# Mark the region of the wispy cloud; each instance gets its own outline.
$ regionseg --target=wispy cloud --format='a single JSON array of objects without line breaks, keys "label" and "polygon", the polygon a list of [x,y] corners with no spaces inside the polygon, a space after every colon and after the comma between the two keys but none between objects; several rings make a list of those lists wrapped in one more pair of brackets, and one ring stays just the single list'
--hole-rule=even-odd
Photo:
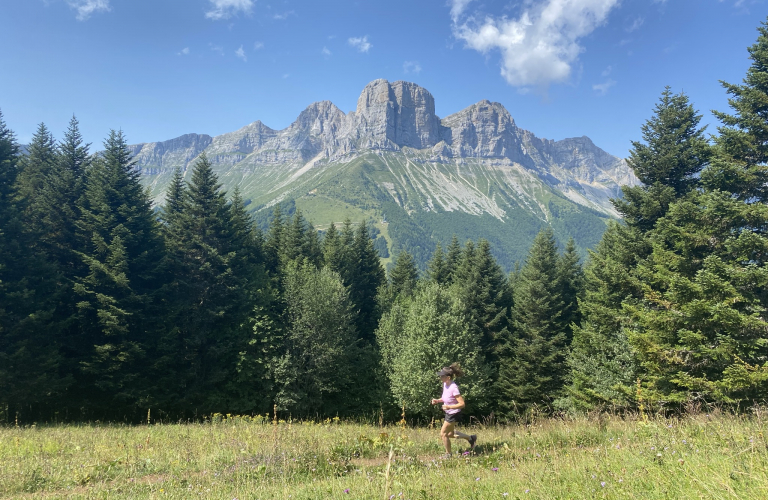
[{"label": "wispy cloud", "polygon": [[218,53],[222,56],[224,56],[224,51],[223,46],[217,44],[209,43],[209,46],[212,51]]},{"label": "wispy cloud", "polygon": [[294,10],[289,10],[291,11],[286,11],[288,12],[274,14],[273,18],[276,20],[284,20],[288,18],[289,17],[296,15]]},{"label": "wispy cloud", "polygon": [[360,53],[366,53],[372,48],[372,44],[368,42],[368,36],[366,35],[362,37],[353,37],[348,39],[348,44],[357,49]]},{"label": "wispy cloud", "polygon": [[418,61],[405,61],[403,65],[403,70],[405,74],[412,73],[419,74],[422,69]]},{"label": "wispy cloud", "polygon": [[260,41],[256,41],[254,44],[253,49],[255,50],[259,50],[263,48],[264,48],[264,43]]},{"label": "wispy cloud", "polygon": [[254,4],[254,0],[209,0],[212,9],[205,13],[205,17],[209,19],[216,20],[227,19],[240,12],[248,15],[251,11]]},{"label": "wispy cloud", "polygon": [[602,71],[601,76],[606,77],[611,74],[612,70],[613,70],[612,66],[609,65]]},{"label": "wispy cloud", "polygon": [[332,53],[327,47],[323,47],[323,48],[321,51],[321,52],[324,56],[328,57],[332,55]]},{"label": "wispy cloud", "polygon": [[454,23],[458,23],[459,18],[460,18],[466,9],[467,5],[473,0],[452,0],[451,5],[451,17]]},{"label": "wispy cloud", "polygon": [[241,59],[245,62],[247,62],[247,57],[242,45],[234,52],[236,56]]},{"label": "wispy cloud", "polygon": [[628,33],[634,32],[642,26],[644,22],[644,18],[642,17],[638,17],[633,20],[632,21],[625,29]]},{"label": "wispy cloud", "polygon": [[469,0],[452,0],[451,9],[454,36],[465,42],[467,47],[484,54],[498,49],[501,53],[501,74],[509,84],[518,87],[535,86],[544,87],[553,82],[566,82],[570,76],[573,64],[584,49],[578,42],[604,23],[612,9],[619,4],[619,0],[526,0],[518,17],[514,18],[485,16],[481,21],[465,14]]},{"label": "wispy cloud", "polygon": [[189,47],[186,47],[177,53],[177,55],[189,55],[190,51]]},{"label": "wispy cloud", "polygon": [[593,90],[597,92],[600,95],[605,95],[611,87],[615,86],[617,82],[611,79],[604,82],[599,84],[595,84],[592,86]]},{"label": "wispy cloud", "polygon": [[282,78],[285,79],[289,78],[290,74],[286,73],[282,75]]},{"label": "wispy cloud", "polygon": [[109,0],[66,0],[69,6],[77,11],[76,19],[80,21],[86,21],[93,13],[100,12],[107,12],[111,10],[109,3]]}]

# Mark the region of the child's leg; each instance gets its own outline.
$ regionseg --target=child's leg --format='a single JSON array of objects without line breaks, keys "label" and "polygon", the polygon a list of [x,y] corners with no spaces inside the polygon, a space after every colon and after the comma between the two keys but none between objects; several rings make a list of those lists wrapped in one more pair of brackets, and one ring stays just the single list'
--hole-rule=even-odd
[{"label": "child's leg", "polygon": [[455,437],[467,440],[468,441],[470,440],[471,436],[463,433],[456,430],[455,429],[453,433]]},{"label": "child's leg", "polygon": [[454,424],[447,422],[443,422],[440,435],[443,442],[446,453],[449,454],[451,453],[451,447],[450,438],[454,437]]}]

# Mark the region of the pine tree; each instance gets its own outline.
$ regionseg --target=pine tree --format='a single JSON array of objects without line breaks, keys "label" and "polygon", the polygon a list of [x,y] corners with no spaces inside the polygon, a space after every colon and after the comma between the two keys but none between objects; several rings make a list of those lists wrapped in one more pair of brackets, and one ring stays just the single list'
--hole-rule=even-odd
[{"label": "pine tree", "polygon": [[560,408],[588,411],[598,407],[630,408],[635,404],[636,390],[635,384],[640,368],[637,356],[627,336],[628,316],[622,304],[630,305],[638,302],[642,294],[641,282],[636,277],[635,268],[650,252],[650,245],[638,230],[615,222],[610,224],[595,250],[591,252],[584,271],[584,296],[579,301],[579,312],[581,319],[573,330],[573,338],[567,362],[570,372],[565,397],[557,402]]},{"label": "pine tree", "polygon": [[331,224],[326,232],[325,232],[322,243],[323,259],[324,265],[327,266],[336,272],[340,274],[340,265],[342,248],[340,234],[333,222]]},{"label": "pine tree", "polygon": [[284,266],[290,261],[305,260],[318,267],[322,260],[322,253],[318,239],[317,232],[311,224],[306,221],[301,211],[297,209],[294,213],[291,223],[284,231],[280,254]]},{"label": "pine tree", "polygon": [[53,307],[50,291],[56,279],[55,270],[50,267],[36,244],[37,232],[32,231],[24,217],[27,200],[19,194],[19,149],[12,131],[8,129],[0,112],[0,408],[7,418],[14,414],[24,421],[52,415],[47,412],[66,385],[66,380],[59,375],[60,363],[54,329],[49,326]]},{"label": "pine tree", "polygon": [[570,345],[573,335],[572,326],[578,326],[581,322],[581,314],[579,308],[578,300],[582,295],[584,280],[583,270],[580,264],[580,258],[576,250],[576,246],[573,238],[570,238],[563,254],[559,259],[557,268],[559,280],[561,284],[564,309],[562,320],[563,326],[565,330],[568,344]]},{"label": "pine tree", "polygon": [[711,149],[704,135],[706,127],[698,128],[701,118],[684,93],[673,94],[667,86],[654,109],[654,115],[642,127],[643,142],[633,141],[628,162],[644,186],[622,187],[624,200],[614,200],[614,204],[627,223],[644,231],[652,229],[657,220],[667,212],[669,205],[697,186],[699,173],[711,158]]},{"label": "pine tree", "polygon": [[28,154],[21,159],[20,164],[21,171],[18,180],[18,189],[21,196],[29,201],[29,206],[33,212],[37,212],[36,206],[47,179],[53,172],[56,161],[56,144],[52,134],[44,123],[40,123],[28,147]]},{"label": "pine tree", "polygon": [[270,222],[269,228],[264,247],[266,268],[275,279],[279,276],[280,264],[280,258],[284,242],[286,228],[280,204],[276,204]]},{"label": "pine tree", "polygon": [[238,196],[230,204],[206,156],[202,154],[195,164],[191,181],[184,191],[181,211],[169,221],[169,248],[174,267],[179,277],[173,330],[168,332],[162,343],[166,348],[178,351],[176,364],[168,370],[160,385],[167,388],[165,397],[168,405],[181,412],[206,411],[250,411],[257,407],[252,390],[243,392],[230,382],[236,379],[241,353],[246,351],[253,336],[253,327],[250,323],[258,289],[266,285],[261,265],[255,260],[259,250],[255,247],[249,221]]},{"label": "pine tree", "polygon": [[512,344],[513,358],[501,361],[498,386],[502,396],[500,406],[503,412],[510,415],[538,404],[548,405],[560,394],[565,376],[566,333],[562,323],[564,304],[557,272],[558,256],[553,231],[548,227],[540,232],[534,240],[514,292],[513,318],[515,336]]},{"label": "pine tree", "polygon": [[718,129],[720,135],[715,140],[718,150],[717,168],[710,169],[702,175],[702,180],[712,189],[718,189],[732,193],[744,201],[768,203],[768,122],[765,118],[768,111],[768,83],[766,83],[766,68],[768,68],[768,21],[764,21],[758,29],[759,36],[755,44],[748,48],[749,58],[752,62],[741,85],[720,82],[730,96],[729,102],[734,114],[712,111],[723,124]]},{"label": "pine tree", "polygon": [[[375,341],[374,335],[380,316],[380,310],[377,299],[377,295],[380,288],[386,281],[386,273],[373,246],[365,221],[361,222],[354,234],[354,239],[348,254],[349,260],[345,271],[342,275],[345,285],[349,287],[350,298],[357,311],[356,324],[358,334],[366,345],[374,345]],[[348,240],[346,224],[341,236],[343,240]]]},{"label": "pine tree", "polygon": [[661,405],[678,407],[693,399],[744,406],[768,396],[768,324],[764,316],[768,307],[768,209],[765,204],[768,178],[768,124],[765,98],[768,88],[768,23],[759,29],[758,42],[748,49],[753,62],[741,86],[725,84],[734,114],[716,113],[723,123],[716,141],[716,157],[702,173],[703,191],[691,193],[674,204],[650,235],[653,248],[650,257],[639,265],[637,273],[643,284],[642,302],[625,308],[632,313],[629,335],[644,370],[643,396]]},{"label": "pine tree", "polygon": [[147,191],[141,185],[139,172],[135,169],[124,135],[113,130],[104,144],[105,150],[88,175],[78,228],[89,241],[81,255],[89,273],[76,281],[74,289],[80,300],[78,304],[80,336],[67,347],[82,350],[68,352],[82,367],[80,387],[88,393],[85,402],[90,409],[112,412],[137,404],[147,382],[141,362],[153,341],[154,312],[152,306],[156,292],[161,288],[159,266],[163,258],[164,246]]},{"label": "pine tree", "polygon": [[444,252],[439,241],[427,266],[427,276],[430,281],[442,285],[448,284],[448,270]]},{"label": "pine tree", "polygon": [[394,297],[401,295],[408,296],[415,291],[418,280],[418,271],[413,256],[403,249],[396,258],[395,265],[392,269],[389,275],[389,287]]},{"label": "pine tree", "polygon": [[457,236],[454,234],[450,243],[446,250],[445,264],[448,282],[452,283],[456,272],[461,262],[463,252],[460,244],[459,244]]},{"label": "pine tree", "polygon": [[[76,277],[84,275],[86,271],[77,252],[83,250],[85,242],[80,238],[77,227],[77,222],[80,218],[79,209],[84,192],[86,172],[89,168],[92,160],[89,151],[90,144],[85,144],[80,133],[78,120],[73,116],[63,137],[57,147],[57,155],[53,170],[47,177],[43,192],[45,207],[42,217],[42,224],[45,229],[40,242],[45,245],[46,251],[62,272],[65,295],[71,295],[71,290]],[[68,302],[65,313],[71,316],[74,310]]]}]

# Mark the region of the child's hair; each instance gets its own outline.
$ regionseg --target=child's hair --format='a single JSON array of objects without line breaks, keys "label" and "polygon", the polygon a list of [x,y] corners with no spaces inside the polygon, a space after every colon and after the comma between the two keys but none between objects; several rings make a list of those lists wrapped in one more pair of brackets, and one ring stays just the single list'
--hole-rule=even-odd
[{"label": "child's hair", "polygon": [[464,373],[460,366],[458,362],[453,362],[448,368],[451,372],[452,378],[456,378],[460,377],[464,375]]}]

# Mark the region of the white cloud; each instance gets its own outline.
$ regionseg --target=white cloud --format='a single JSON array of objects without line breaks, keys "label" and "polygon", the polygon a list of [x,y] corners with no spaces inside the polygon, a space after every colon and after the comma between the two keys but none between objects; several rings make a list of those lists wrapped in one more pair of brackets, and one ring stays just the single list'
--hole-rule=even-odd
[{"label": "white cloud", "polygon": [[611,74],[613,68],[610,65],[600,74],[604,77],[606,77]]},{"label": "white cloud", "polygon": [[260,41],[257,41],[254,43],[253,50],[259,50],[263,48],[264,48],[264,43]]},{"label": "white cloud", "polygon": [[69,6],[77,11],[77,20],[82,21],[86,21],[94,12],[106,12],[110,11],[109,0],[66,0]]},{"label": "white cloud", "polygon": [[403,69],[404,73],[412,73],[419,74],[422,69],[418,61],[405,61],[403,65]]},{"label": "white cloud", "polygon": [[459,19],[465,10],[467,6],[472,0],[452,0],[451,5],[451,17],[455,24]]},{"label": "white cloud", "polygon": [[372,44],[368,42],[368,36],[366,35],[362,37],[353,37],[348,39],[348,44],[356,48],[359,52],[366,53],[372,48]]},{"label": "white cloud", "polygon": [[255,0],[209,0],[212,8],[204,14],[206,18],[214,20],[227,19],[240,12],[247,14],[251,12]]},{"label": "white cloud", "polygon": [[[604,23],[611,10],[618,5],[619,0],[526,0],[520,16],[516,18],[486,16],[482,21],[477,21],[472,15],[463,19],[455,18],[453,25],[454,36],[466,42],[467,47],[486,54],[497,48],[501,53],[501,74],[509,84],[517,87],[534,86],[545,86],[554,82],[566,82],[571,75],[572,65],[584,49],[578,42]],[[453,8],[460,4],[464,8],[468,2],[453,0]]]},{"label": "white cloud", "polygon": [[617,82],[611,79],[604,82],[599,84],[595,84],[592,86],[593,90],[597,92],[601,95],[605,95],[611,87],[613,87]]},{"label": "white cloud", "polygon": [[291,10],[283,13],[280,13],[276,14],[272,17],[276,20],[284,20],[293,15],[295,15],[295,10]]},{"label": "white cloud", "polygon": [[236,56],[241,59],[245,62],[247,62],[247,57],[244,50],[242,44],[235,52]]},{"label": "white cloud", "polygon": [[211,43],[209,43],[209,46],[211,50],[218,53],[222,56],[224,56],[224,51],[223,46]]},{"label": "white cloud", "polygon": [[287,79],[290,75],[287,73],[285,74],[283,74],[282,77],[283,79]]},{"label": "white cloud", "polygon": [[644,18],[642,17],[636,17],[632,22],[626,29],[627,32],[630,33],[637,30],[638,29],[642,26],[644,22]]},{"label": "white cloud", "polygon": [[327,47],[323,47],[322,51],[321,52],[323,55],[327,57],[332,55],[332,53]]},{"label": "white cloud", "polygon": [[180,52],[179,51],[177,55],[187,55],[191,52],[190,51],[189,47],[185,47]]}]

